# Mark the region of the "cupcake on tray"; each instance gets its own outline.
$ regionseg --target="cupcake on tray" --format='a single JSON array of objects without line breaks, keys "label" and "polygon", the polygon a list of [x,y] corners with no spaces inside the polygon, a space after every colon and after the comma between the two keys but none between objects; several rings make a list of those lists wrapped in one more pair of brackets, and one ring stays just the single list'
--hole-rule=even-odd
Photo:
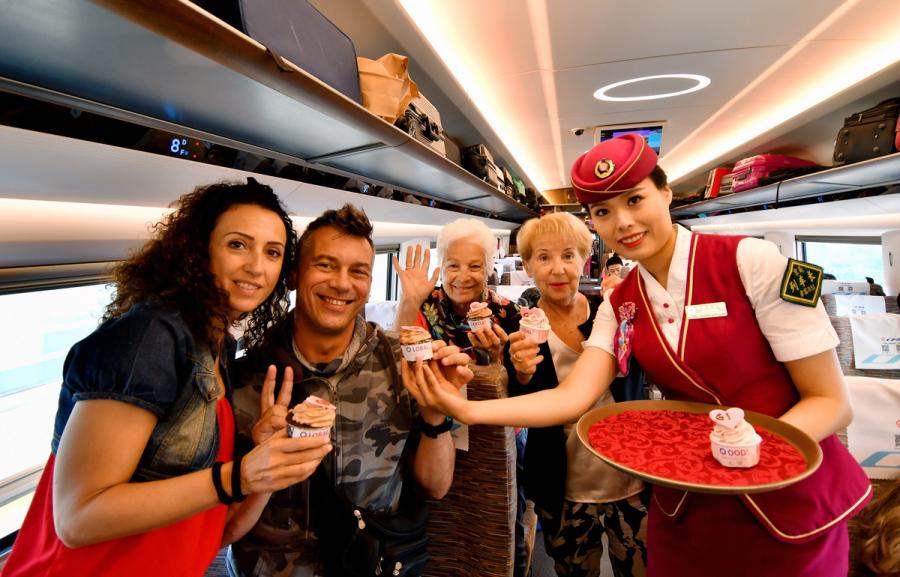
[{"label": "cupcake on tray", "polygon": [[467,323],[471,330],[490,329],[493,323],[492,319],[493,314],[486,302],[471,302],[467,317]]},{"label": "cupcake on tray", "polygon": [[410,362],[415,362],[418,357],[424,360],[430,360],[433,356],[431,335],[427,330],[419,326],[403,326],[401,329],[400,340],[400,344],[403,355],[406,360]]},{"label": "cupcake on tray", "polygon": [[287,432],[290,437],[298,438],[315,437],[325,437],[329,436],[331,428],[334,424],[336,416],[336,407],[328,401],[315,396],[309,396],[301,403],[297,404],[287,416]]},{"label": "cupcake on tray", "polygon": [[524,307],[521,310],[521,318],[519,326],[519,330],[538,344],[546,342],[550,331],[550,324],[544,311],[537,307],[532,308]]},{"label": "cupcake on tray", "polygon": [[711,449],[714,458],[723,466],[737,468],[748,468],[757,465],[760,457],[760,444],[762,439],[756,432],[752,425],[744,419],[744,411],[737,407],[724,410],[717,409],[710,412],[710,419],[716,424],[710,435]]}]

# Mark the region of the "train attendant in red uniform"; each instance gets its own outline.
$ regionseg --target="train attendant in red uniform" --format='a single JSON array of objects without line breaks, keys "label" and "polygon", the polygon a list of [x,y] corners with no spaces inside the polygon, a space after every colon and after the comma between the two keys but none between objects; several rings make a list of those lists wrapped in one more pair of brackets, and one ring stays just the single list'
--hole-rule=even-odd
[{"label": "train attendant in red uniform", "polygon": [[784,258],[771,243],[751,238],[695,234],[671,222],[668,209],[673,194],[652,150],[640,136],[630,134],[598,144],[575,162],[571,175],[578,199],[589,207],[595,229],[614,251],[639,264],[599,308],[590,338],[571,373],[558,387],[515,398],[477,402],[464,401],[424,366],[405,372],[406,383],[424,404],[433,404],[462,422],[540,427],[574,421],[596,401],[632,354],[669,399],[735,406],[780,418],[820,442],[824,459],[816,473],[781,490],[750,495],[712,495],[654,486],[647,540],[649,577],[711,576],[845,577],[848,569],[847,521],[869,501],[872,491],[865,474],[833,434],[852,420],[846,388],[834,348],[839,342],[817,297],[821,269]]}]

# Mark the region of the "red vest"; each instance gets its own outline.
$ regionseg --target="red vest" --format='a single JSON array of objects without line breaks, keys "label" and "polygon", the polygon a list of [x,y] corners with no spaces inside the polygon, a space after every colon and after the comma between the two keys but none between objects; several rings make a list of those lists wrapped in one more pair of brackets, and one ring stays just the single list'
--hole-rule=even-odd
[{"label": "red vest", "polygon": [[[658,385],[669,399],[712,403],[739,407],[778,417],[800,399],[784,365],[777,361],[757,322],[738,271],[736,255],[740,237],[693,234],[691,242],[684,305],[725,302],[728,316],[688,320],[684,317],[677,351],[669,345],[656,321],[644,283],[638,271],[633,271],[611,295],[611,303],[618,316],[619,306],[626,302],[635,302],[633,353],[651,381]],[[833,434],[820,443],[823,451],[823,463],[815,473],[806,479],[782,490],[740,497],[745,506],[773,537],[787,543],[802,543],[814,539],[851,516],[870,499],[871,488],[862,470]],[[688,497],[683,491],[655,486],[653,492],[657,517],[662,512],[676,531],[685,531],[674,522],[694,502],[710,503],[707,495]],[[705,531],[715,532],[716,528],[705,526]],[[723,519],[723,529],[731,521]]]}]

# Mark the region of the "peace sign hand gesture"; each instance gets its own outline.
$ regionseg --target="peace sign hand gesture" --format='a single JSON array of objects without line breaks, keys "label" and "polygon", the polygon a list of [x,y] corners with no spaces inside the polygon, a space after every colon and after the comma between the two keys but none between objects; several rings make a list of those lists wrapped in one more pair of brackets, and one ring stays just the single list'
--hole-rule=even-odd
[{"label": "peace sign hand gesture", "polygon": [[401,306],[405,304],[416,311],[435,288],[440,272],[438,267],[429,278],[428,273],[430,262],[430,250],[417,244],[414,250],[412,246],[407,247],[405,263],[405,268],[402,268],[396,255],[392,257],[394,266],[401,283],[402,301]]},{"label": "peace sign hand gesture", "polygon": [[286,419],[291,398],[293,385],[293,371],[291,367],[285,367],[282,384],[277,399],[275,397],[275,386],[277,370],[275,365],[270,365],[265,376],[260,397],[260,418],[252,428],[251,436],[255,444],[259,445],[271,437],[280,430],[286,428],[287,423]]}]

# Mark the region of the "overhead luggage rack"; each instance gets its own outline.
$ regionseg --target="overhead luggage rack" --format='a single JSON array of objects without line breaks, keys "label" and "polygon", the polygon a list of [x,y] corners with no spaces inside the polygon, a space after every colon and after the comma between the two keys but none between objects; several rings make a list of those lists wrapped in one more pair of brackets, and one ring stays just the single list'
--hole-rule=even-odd
[{"label": "overhead luggage rack", "polygon": [[900,183],[900,152],[890,155],[825,170],[745,191],[698,202],[673,209],[670,213],[677,219],[700,217],[731,210],[765,206],[772,207],[782,203],[804,199],[889,186]]},{"label": "overhead luggage rack", "polygon": [[531,210],[482,181],[299,68],[267,51],[262,45],[185,0],[70,0],[30,0],[8,3],[0,20],[0,89],[79,108],[133,122],[320,169],[334,170],[518,222],[536,215]]}]

